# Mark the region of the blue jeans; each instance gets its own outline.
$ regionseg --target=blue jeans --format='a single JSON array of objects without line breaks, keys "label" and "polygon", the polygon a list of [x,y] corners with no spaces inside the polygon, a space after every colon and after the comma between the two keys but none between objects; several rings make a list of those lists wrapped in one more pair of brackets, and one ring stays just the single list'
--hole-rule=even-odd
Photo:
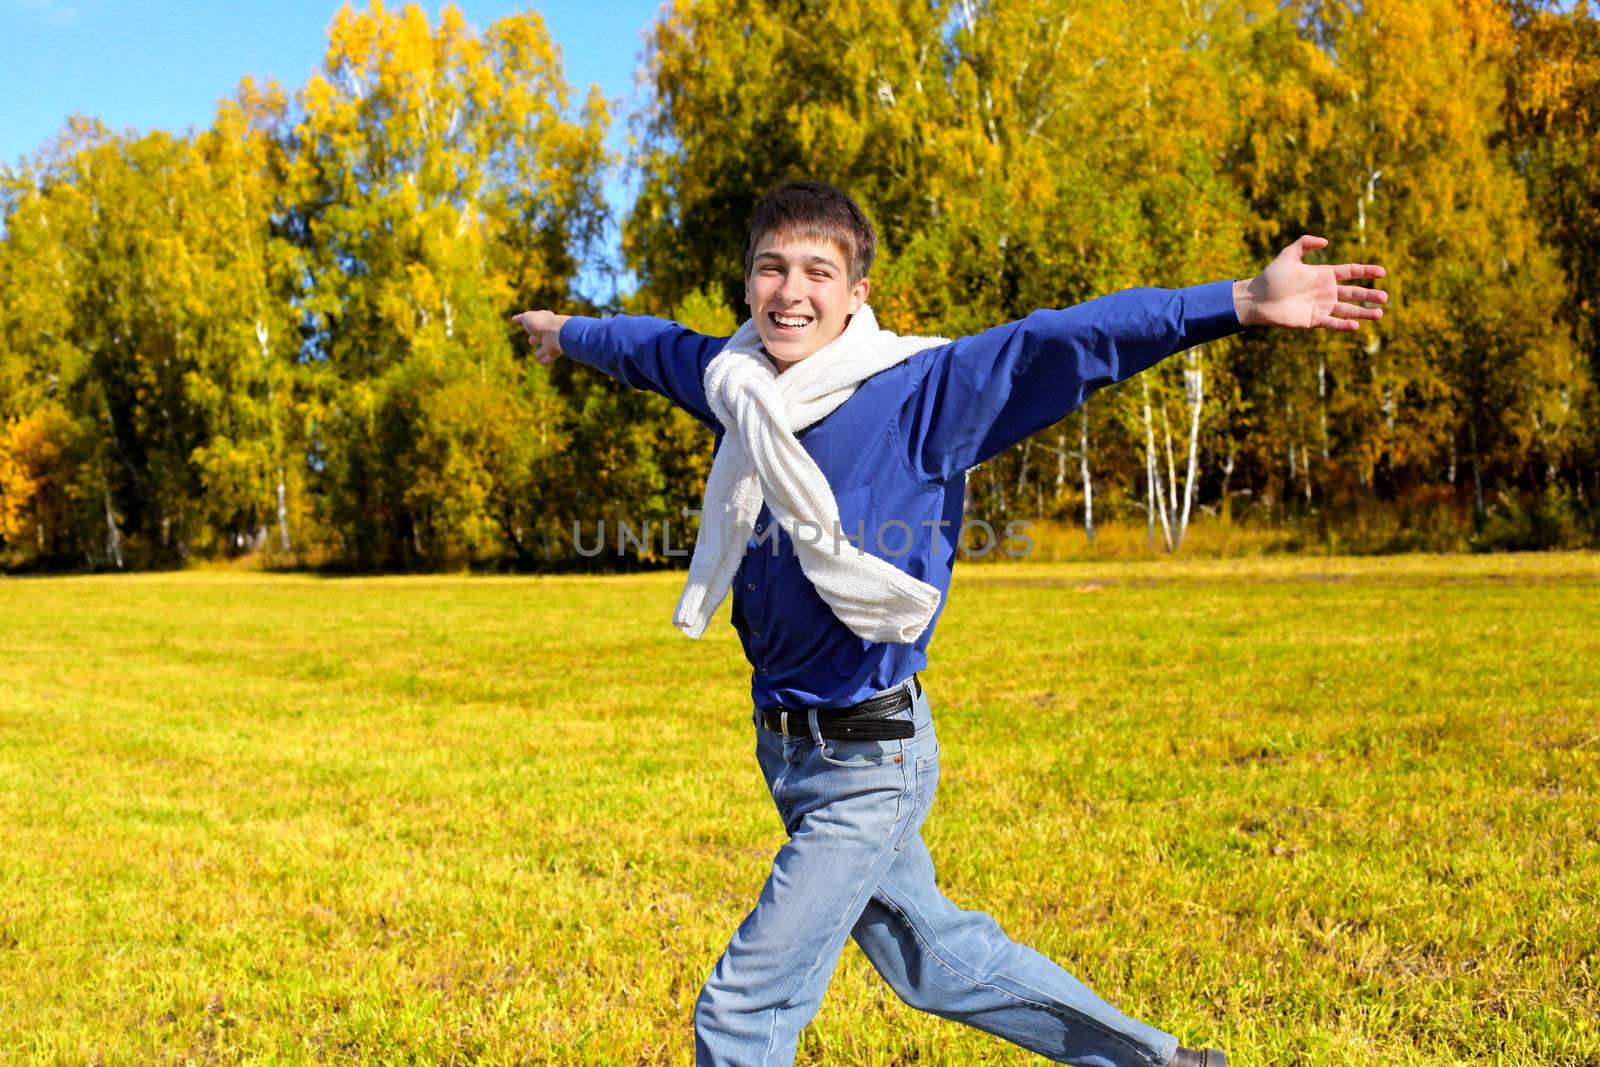
[{"label": "blue jeans", "polygon": [[1124,1015],[1048,958],[1011,940],[990,916],[954,906],[936,887],[932,860],[919,831],[933,801],[939,777],[939,747],[925,690],[901,716],[914,721],[914,738],[883,741],[816,739],[816,712],[803,713],[813,736],[790,737],[767,730],[752,716],[757,736],[756,756],[790,840],[779,849],[756,906],[741,923],[698,996],[694,1014],[697,1064],[703,1067],[792,1064],[800,1031],[817,1013],[847,937],[852,937],[899,998],[916,1008],[987,1031],[1056,1061],[1087,1067],[1165,1067],[1179,1047],[1175,1037]]}]

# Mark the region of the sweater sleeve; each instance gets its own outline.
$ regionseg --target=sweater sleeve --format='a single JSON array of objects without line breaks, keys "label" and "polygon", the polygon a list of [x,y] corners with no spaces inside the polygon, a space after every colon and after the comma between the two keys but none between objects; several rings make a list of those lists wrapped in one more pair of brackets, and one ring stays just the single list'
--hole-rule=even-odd
[{"label": "sweater sleeve", "polygon": [[716,430],[720,425],[708,406],[703,385],[706,366],[728,340],[696,333],[674,322],[653,317],[620,315],[604,319],[574,315],[561,327],[560,342],[564,355],[598,369],[632,387],[652,390],[668,398],[709,428]]},{"label": "sweater sleeve", "polygon": [[1024,318],[928,351],[921,382],[900,412],[900,427],[914,466],[931,480],[944,480],[966,470],[1064,417],[1096,390],[1139,373],[1176,352],[1232,334],[1241,328],[1232,302],[1232,280],[1178,289],[1138,288],[1111,294],[1066,309],[1037,311]]}]

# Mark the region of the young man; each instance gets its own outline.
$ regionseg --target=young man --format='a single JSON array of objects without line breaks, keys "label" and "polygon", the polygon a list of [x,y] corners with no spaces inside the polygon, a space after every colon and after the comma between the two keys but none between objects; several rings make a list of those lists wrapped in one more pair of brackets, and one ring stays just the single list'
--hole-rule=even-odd
[{"label": "young man", "polygon": [[753,317],[730,338],[705,337],[658,318],[621,316],[604,320],[533,311],[516,316],[546,366],[562,353],[676,402],[716,433],[716,449],[688,580],[673,621],[697,637],[731,587],[732,619],[751,665],[756,756],[788,834],[759,898],[709,975],[694,1010],[699,1065],[791,1064],[800,1031],[818,1009],[846,939],[852,937],[896,993],[912,1006],[991,1032],[1056,1061],[1088,1067],[1222,1067],[1221,1052],[1181,1049],[1175,1037],[1120,1013],[1051,960],[1012,941],[989,915],[961,909],[942,896],[919,830],[937,790],[940,754],[929,700],[916,677],[949,583],[962,516],[965,471],[1069,413],[1096,389],[1144,370],[1177,351],[1256,325],[1351,330],[1382,315],[1385,293],[1342,283],[1383,276],[1380,266],[1307,266],[1302,256],[1327,242],[1302,236],[1257,277],[1174,290],[1136,288],[1062,310],[1045,310],[965,339],[901,338],[878,329],[867,301],[876,234],[855,201],[822,182],[794,182],[776,188],[755,208],[746,255],[746,299]]}]

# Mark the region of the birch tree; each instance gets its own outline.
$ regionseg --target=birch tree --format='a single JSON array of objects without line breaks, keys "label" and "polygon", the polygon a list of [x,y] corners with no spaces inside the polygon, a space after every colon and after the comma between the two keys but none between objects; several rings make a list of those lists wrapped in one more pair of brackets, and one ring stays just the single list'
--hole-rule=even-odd
[{"label": "birch tree", "polygon": [[554,385],[523,375],[508,318],[525,307],[566,301],[581,257],[593,247],[605,215],[600,190],[607,109],[596,89],[576,105],[542,20],[532,11],[499,19],[478,35],[453,6],[444,7],[435,27],[414,4],[392,13],[376,2],[363,14],[345,6],[333,19],[323,66],[298,95],[304,117],[294,130],[291,172],[298,234],[314,280],[301,308],[317,325],[308,347],[323,374],[310,444],[316,460],[311,483],[321,522],[339,533],[352,562],[360,566],[436,566],[497,557],[508,545],[524,558],[550,508],[540,489],[560,484],[540,468],[561,448],[567,411]]}]

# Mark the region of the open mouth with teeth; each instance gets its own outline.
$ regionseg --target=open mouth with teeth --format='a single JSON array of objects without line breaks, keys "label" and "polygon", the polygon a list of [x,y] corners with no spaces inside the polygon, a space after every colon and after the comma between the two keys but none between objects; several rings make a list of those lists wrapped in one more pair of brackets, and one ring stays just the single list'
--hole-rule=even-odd
[{"label": "open mouth with teeth", "polygon": [[769,312],[768,317],[777,336],[793,336],[802,333],[813,321],[813,317]]}]

